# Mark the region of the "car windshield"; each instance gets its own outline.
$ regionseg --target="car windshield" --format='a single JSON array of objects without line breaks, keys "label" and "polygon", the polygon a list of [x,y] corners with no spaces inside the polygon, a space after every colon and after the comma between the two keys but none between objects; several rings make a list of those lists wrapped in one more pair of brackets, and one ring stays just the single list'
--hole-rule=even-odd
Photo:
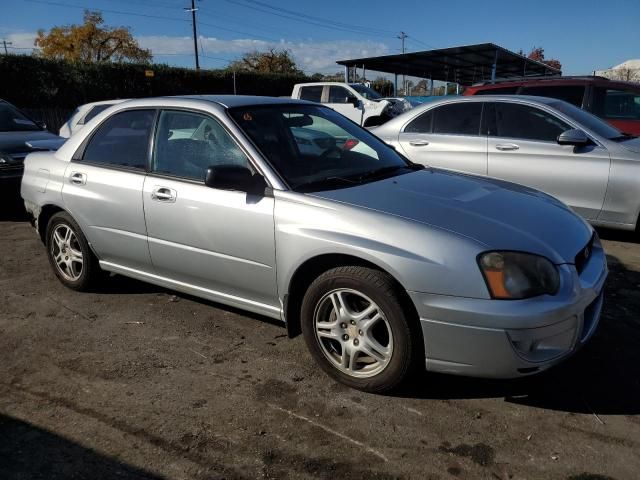
[{"label": "car windshield", "polygon": [[38,131],[42,129],[13,106],[5,102],[0,102],[0,131],[3,132],[30,131]]},{"label": "car windshield", "polygon": [[374,90],[370,88],[360,84],[350,84],[350,86],[360,94],[367,99],[372,100],[378,99],[382,98],[380,94]]},{"label": "car windshield", "polygon": [[573,105],[563,101],[558,101],[554,102],[550,102],[549,105],[554,108],[565,114],[598,135],[607,139],[614,140],[620,140],[628,138],[632,138],[632,136],[626,135],[614,127],[602,120],[598,117]]},{"label": "car windshield", "polygon": [[293,104],[280,104],[234,108],[229,110],[231,116],[264,155],[273,167],[285,180],[293,190],[304,192],[330,190],[347,187],[409,172],[413,169],[423,168],[407,161],[390,147],[365,130],[331,109],[321,106]]}]

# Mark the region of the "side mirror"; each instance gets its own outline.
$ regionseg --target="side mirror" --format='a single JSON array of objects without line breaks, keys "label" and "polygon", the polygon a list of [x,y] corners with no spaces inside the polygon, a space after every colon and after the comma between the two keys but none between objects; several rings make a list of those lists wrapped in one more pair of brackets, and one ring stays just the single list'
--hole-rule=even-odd
[{"label": "side mirror", "polygon": [[265,190],[267,186],[265,178],[258,174],[253,175],[248,168],[237,165],[228,164],[226,165],[212,166],[207,169],[205,180],[205,185],[209,187],[224,190],[232,190],[244,192],[254,195],[265,195]]},{"label": "side mirror", "polygon": [[357,97],[353,96],[349,96],[347,97],[346,98],[346,103],[350,103],[351,104],[355,107],[358,108],[360,103],[359,99]]},{"label": "side mirror", "polygon": [[561,145],[565,145],[582,146],[588,145],[591,141],[587,135],[582,130],[576,129],[570,129],[560,134],[557,139],[557,143]]}]

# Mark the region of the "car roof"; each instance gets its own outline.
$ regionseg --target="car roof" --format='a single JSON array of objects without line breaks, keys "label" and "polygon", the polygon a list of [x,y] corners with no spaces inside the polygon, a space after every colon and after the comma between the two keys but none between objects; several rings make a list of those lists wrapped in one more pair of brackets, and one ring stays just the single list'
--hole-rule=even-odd
[{"label": "car roof", "polygon": [[226,108],[262,105],[267,105],[290,104],[294,103],[299,104],[315,104],[304,100],[299,100],[286,97],[253,96],[247,95],[183,95],[185,96],[163,97],[159,98],[164,98],[193,100],[206,101],[218,104]]},{"label": "car roof", "polygon": [[124,102],[129,100],[131,99],[109,99],[111,100],[106,100],[87,103],[79,106],[81,107],[78,108],[85,107],[91,107],[101,105],[113,105]]},{"label": "car roof", "polygon": [[497,89],[512,86],[559,86],[582,85],[597,85],[602,86],[631,88],[635,90],[640,90],[640,84],[627,81],[609,79],[605,77],[595,76],[565,76],[567,77],[543,78],[539,78],[512,80],[499,80],[494,83],[481,83],[473,85],[467,88],[474,91]]},{"label": "car roof", "polygon": [[547,105],[561,101],[560,99],[547,97],[526,95],[486,95],[472,96],[450,95],[448,96],[443,96],[428,102],[423,103],[413,108],[419,108],[422,106],[433,106],[437,104],[452,102],[493,102],[500,101],[525,103],[527,102]]}]

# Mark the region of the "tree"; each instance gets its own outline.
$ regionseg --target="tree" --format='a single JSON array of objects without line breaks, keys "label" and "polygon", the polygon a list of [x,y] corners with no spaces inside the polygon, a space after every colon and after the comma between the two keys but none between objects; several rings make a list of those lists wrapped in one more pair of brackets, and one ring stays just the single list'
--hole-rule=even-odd
[{"label": "tree", "polygon": [[544,52],[544,48],[540,47],[534,47],[531,51],[527,56],[529,59],[543,63],[551,67],[556,69],[561,70],[562,66],[559,60],[555,59],[545,59]]},{"label": "tree", "polygon": [[329,74],[315,73],[309,78],[314,81],[318,82],[322,81],[329,82],[344,82],[344,72],[337,72],[333,74]]},{"label": "tree", "polygon": [[394,86],[392,82],[384,77],[379,76],[371,82],[371,88],[372,88],[383,96],[389,96],[393,95]]},{"label": "tree", "polygon": [[132,35],[128,27],[110,27],[105,25],[101,12],[85,10],[83,19],[84,23],[80,25],[55,26],[47,33],[42,29],[38,31],[34,44],[41,49],[39,54],[46,58],[100,63],[109,62],[123,62],[128,61],[146,63],[152,60],[151,50],[141,48]]},{"label": "tree", "polygon": [[234,70],[248,71],[266,73],[274,73],[298,75],[303,75],[303,72],[298,68],[289,51],[284,49],[279,51],[273,48],[266,52],[261,52],[255,51],[244,54],[242,58],[231,63],[228,68]]}]

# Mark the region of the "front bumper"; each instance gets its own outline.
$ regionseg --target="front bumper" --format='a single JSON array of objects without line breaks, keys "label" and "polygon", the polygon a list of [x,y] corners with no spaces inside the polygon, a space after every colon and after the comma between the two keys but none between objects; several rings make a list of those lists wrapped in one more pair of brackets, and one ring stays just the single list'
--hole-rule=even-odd
[{"label": "front bumper", "polygon": [[601,246],[594,245],[591,259],[579,275],[574,265],[559,265],[561,284],[559,292],[553,296],[547,295],[524,300],[501,300],[479,299],[409,292],[419,314],[424,339],[427,370],[438,372],[488,378],[513,378],[542,371],[564,360],[588,341],[596,330],[603,303],[603,287],[608,272],[605,255]]}]

